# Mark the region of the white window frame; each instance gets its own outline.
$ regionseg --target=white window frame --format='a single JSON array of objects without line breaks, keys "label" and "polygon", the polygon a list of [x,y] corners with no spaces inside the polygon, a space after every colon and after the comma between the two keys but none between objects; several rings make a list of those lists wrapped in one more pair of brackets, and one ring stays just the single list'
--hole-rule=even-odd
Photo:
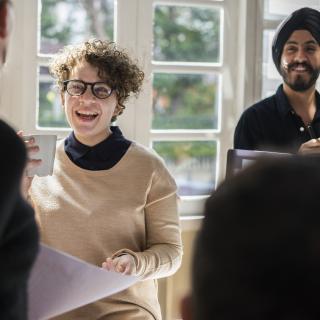
[{"label": "white window frame", "polygon": [[[253,94],[250,90],[255,80],[251,82],[246,80],[252,71],[247,65],[252,65],[253,56],[245,56],[248,52],[252,54],[254,45],[248,48],[249,41],[246,35],[250,33],[246,17],[253,4],[260,0],[226,0],[222,1],[208,0],[173,0],[169,1],[145,0],[117,0],[115,22],[115,39],[120,46],[124,47],[140,61],[147,77],[143,89],[138,99],[130,99],[124,113],[118,120],[120,126],[127,137],[150,147],[150,141],[173,141],[197,140],[201,141],[212,140],[217,141],[217,169],[216,176],[218,184],[224,179],[227,150],[232,147],[234,127],[246,101]],[[153,3],[179,5],[213,6],[223,8],[223,49],[222,64],[184,64],[156,63],[152,62],[151,44],[153,35],[152,21]],[[152,104],[152,71],[207,73],[212,71],[219,72],[222,78],[221,111],[218,130],[151,130]],[[39,5],[38,0],[13,0],[15,13],[15,27],[11,43],[8,62],[4,71],[7,80],[3,82],[1,98],[1,114],[18,129],[22,129],[27,133],[46,132],[65,136],[70,130],[36,129],[36,111],[38,86],[37,79],[37,65],[40,61],[44,66],[47,62],[47,56],[37,57],[37,42],[39,11]],[[201,213],[206,196],[191,197],[182,197],[180,209],[180,214],[194,220],[193,214]]]}]

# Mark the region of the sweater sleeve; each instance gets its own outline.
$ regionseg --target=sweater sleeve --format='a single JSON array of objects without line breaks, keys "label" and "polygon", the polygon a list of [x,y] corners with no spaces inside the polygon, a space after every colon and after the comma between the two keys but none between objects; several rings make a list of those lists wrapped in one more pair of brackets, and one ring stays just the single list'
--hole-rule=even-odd
[{"label": "sweater sleeve", "polygon": [[135,259],[137,270],[137,275],[142,279],[166,277],[176,272],[181,263],[182,253],[182,248],[180,226],[177,205],[176,185],[172,177],[164,166],[160,166],[154,173],[147,198],[147,203],[145,207],[145,219],[147,239],[146,248],[143,252],[134,252],[128,249],[120,250],[113,255],[118,256],[127,253],[132,255]]}]

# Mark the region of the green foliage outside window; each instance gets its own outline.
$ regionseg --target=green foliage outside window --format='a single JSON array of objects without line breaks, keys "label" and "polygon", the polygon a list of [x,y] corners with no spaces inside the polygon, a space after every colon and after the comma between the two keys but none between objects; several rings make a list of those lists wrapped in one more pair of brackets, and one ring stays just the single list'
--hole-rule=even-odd
[{"label": "green foliage outside window", "polygon": [[[156,5],[154,13],[154,29],[153,60],[158,61],[219,63],[221,59],[220,54],[221,41],[220,36],[220,9],[201,7],[174,6]],[[217,108],[218,86],[219,80],[217,75],[187,74],[175,74],[155,73],[153,81],[154,98],[153,105],[153,129],[215,129],[217,125]],[[55,53],[64,45],[82,41],[92,36],[105,39],[113,39],[113,0],[42,0],[40,53]],[[41,127],[68,127],[62,110],[59,105],[59,93],[52,89],[47,69],[42,67],[40,72],[39,97],[40,105],[38,122]],[[185,142],[167,142],[155,143],[154,147],[161,156],[174,162],[182,158],[214,159],[216,154],[216,143],[211,141],[197,141]]]},{"label": "green foliage outside window", "polygon": [[154,60],[161,61],[215,62],[219,62],[220,58],[219,54],[220,44],[220,10],[200,7],[164,6],[156,6],[154,18]]},{"label": "green foliage outside window", "polygon": [[152,128],[155,129],[212,129],[217,127],[217,118],[215,113],[216,97],[216,86],[218,79],[216,76],[212,76],[189,74],[161,74],[158,73],[154,75],[153,88],[154,86],[153,115],[154,113]]}]

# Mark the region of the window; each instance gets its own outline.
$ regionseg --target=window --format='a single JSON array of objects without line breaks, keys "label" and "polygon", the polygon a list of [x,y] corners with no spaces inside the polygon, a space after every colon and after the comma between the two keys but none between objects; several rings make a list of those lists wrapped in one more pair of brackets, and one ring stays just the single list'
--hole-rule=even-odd
[{"label": "window", "polygon": [[[178,3],[166,4],[155,2],[153,8],[153,57],[152,61],[153,81],[153,97],[152,132],[159,135],[153,138],[153,147],[165,160],[170,170],[175,177],[178,187],[178,193],[182,196],[192,196],[207,195],[215,188],[217,143],[213,136],[206,140],[198,140],[193,133],[197,132],[201,134],[204,130],[213,133],[220,130],[219,118],[220,118],[221,75],[223,39],[223,7],[206,5],[200,6],[195,2],[187,6]],[[174,133],[184,133],[178,137]],[[171,142],[165,139],[170,136]],[[202,70],[206,67],[207,71]]]},{"label": "window", "polygon": [[[225,176],[226,150],[231,147],[234,127],[239,111],[243,109],[244,47],[241,41],[246,19],[246,6],[241,2],[230,0],[172,0],[168,1],[156,0],[36,0],[20,1],[14,0],[16,21],[11,53],[12,60],[8,62],[8,81],[3,89],[2,103],[6,117],[27,133],[40,132],[55,133],[62,137],[69,133],[60,104],[59,95],[48,72],[48,62],[51,56],[65,44],[78,42],[93,36],[114,40],[137,58],[146,74],[144,86],[138,100],[130,99],[124,113],[117,121],[127,137],[154,148],[165,160],[169,169],[176,178],[182,199],[180,211],[182,215],[201,215],[204,201],[208,195]],[[21,106],[20,110],[10,109],[11,105]]]},{"label": "window", "polygon": [[76,43],[92,37],[103,39],[113,40],[114,36],[114,4],[113,0],[101,0],[97,1],[77,0],[66,0],[62,1],[42,0],[40,9],[38,54],[37,52],[39,71],[39,88],[38,86],[39,97],[37,109],[36,128],[64,128],[68,127],[63,111],[60,105],[60,100],[59,93],[53,82],[52,78],[49,74],[47,66],[48,61],[51,55],[59,51],[63,46]]}]

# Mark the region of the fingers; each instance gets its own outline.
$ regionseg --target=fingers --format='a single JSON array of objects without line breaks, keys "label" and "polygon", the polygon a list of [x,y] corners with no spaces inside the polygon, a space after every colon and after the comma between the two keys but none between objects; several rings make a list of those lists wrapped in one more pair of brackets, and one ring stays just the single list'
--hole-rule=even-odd
[{"label": "fingers", "polygon": [[318,139],[312,139],[302,144],[299,149],[298,153],[303,154],[315,154],[320,153],[320,138],[316,138]]},{"label": "fingers", "polygon": [[26,145],[28,154],[28,158],[27,169],[29,170],[34,168],[40,165],[42,161],[41,159],[36,159],[36,154],[39,150],[39,146],[35,145],[33,145],[34,141],[34,138],[32,138],[28,141],[26,141]]},{"label": "fingers", "polygon": [[23,136],[23,132],[21,131],[20,130],[17,134],[22,138],[25,143],[26,149],[27,149],[28,157],[27,169],[32,169],[40,165],[42,161],[41,159],[36,159],[36,156],[35,156],[39,151],[40,149],[38,145],[35,145],[35,141],[34,137],[30,136]]},{"label": "fingers", "polygon": [[109,271],[113,271],[117,272],[122,273],[125,271],[126,267],[126,262],[122,261],[121,260],[120,258],[110,259],[112,258],[107,258],[106,263],[106,267]]},{"label": "fingers", "polygon": [[129,255],[122,255],[124,256],[117,257],[113,259],[111,258],[107,258],[105,262],[102,263],[102,268],[103,268],[109,271],[112,271],[128,275],[133,274],[133,272],[135,268],[134,259]]},{"label": "fingers", "polygon": [[310,140],[306,143],[309,147],[313,148],[320,147],[320,139],[318,138],[316,139],[312,139]]},{"label": "fingers", "polygon": [[107,258],[105,262],[103,262],[102,267],[107,270],[110,271],[115,271],[114,268],[113,262],[111,258]]},{"label": "fingers", "polygon": [[29,154],[33,154],[39,151],[39,147],[38,145],[34,145],[35,141],[33,137],[27,137],[27,139],[24,139],[25,144]]},{"label": "fingers", "polygon": [[133,269],[131,265],[129,263],[125,268],[125,269],[123,273],[123,274],[128,275],[132,275],[133,273]]}]

